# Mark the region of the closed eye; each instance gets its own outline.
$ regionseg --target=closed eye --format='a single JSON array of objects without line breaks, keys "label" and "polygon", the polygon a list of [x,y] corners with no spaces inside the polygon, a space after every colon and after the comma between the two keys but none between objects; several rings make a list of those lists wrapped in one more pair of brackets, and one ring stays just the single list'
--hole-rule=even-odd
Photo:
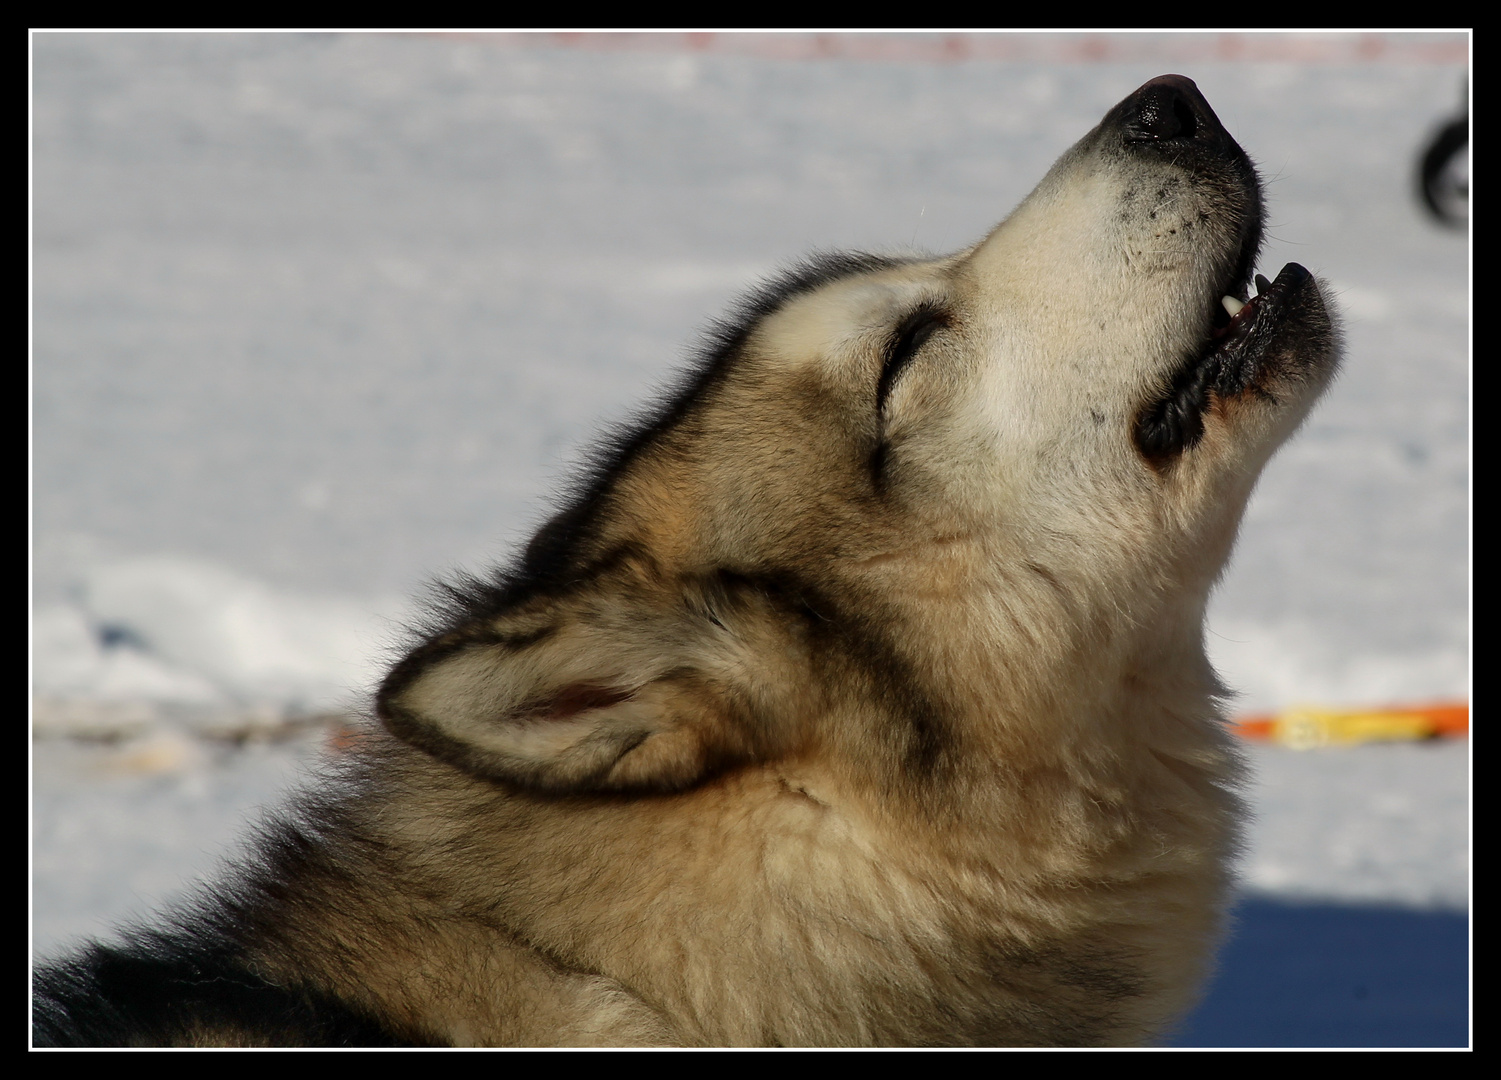
[{"label": "closed eye", "polygon": [[884,361],[877,385],[877,410],[884,413],[887,400],[896,382],[909,363],[935,331],[948,323],[948,311],[936,301],[927,301],[912,310],[895,327],[888,341]]}]

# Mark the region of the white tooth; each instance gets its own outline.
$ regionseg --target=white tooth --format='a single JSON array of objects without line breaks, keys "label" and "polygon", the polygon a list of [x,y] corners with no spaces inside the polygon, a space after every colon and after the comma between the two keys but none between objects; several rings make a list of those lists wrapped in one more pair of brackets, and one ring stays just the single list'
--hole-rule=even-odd
[{"label": "white tooth", "polygon": [[1222,304],[1232,318],[1242,310],[1245,305],[1237,299],[1228,295],[1222,296]]}]

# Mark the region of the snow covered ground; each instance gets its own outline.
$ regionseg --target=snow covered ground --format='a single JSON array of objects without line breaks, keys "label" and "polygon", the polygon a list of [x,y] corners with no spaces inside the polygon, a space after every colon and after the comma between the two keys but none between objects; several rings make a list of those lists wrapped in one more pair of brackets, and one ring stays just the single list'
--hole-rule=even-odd
[{"label": "snow covered ground", "polygon": [[[1307,701],[1346,705],[1468,696],[1468,250],[1464,235],[1424,219],[1411,192],[1415,154],[1462,100],[1464,39],[1451,35],[1307,40],[1256,37],[1244,63],[1216,36],[1099,38],[1092,62],[1057,62],[1067,38],[1007,39],[1008,59],[942,60],[899,38],[888,60],[772,58],[764,48],[585,48],[439,36],[40,34],[33,39],[33,934],[41,954],[175,893],[242,832],[244,819],[325,750],[316,724],[273,742],[285,720],[359,708],[425,579],[499,557],[534,525],[592,433],[638,408],[692,349],[694,334],[755,277],[812,248],[949,249],[971,241],[1012,208],[1061,151],[1142,80],[1172,69],[1191,75],[1268,177],[1272,226],[1263,269],[1297,259],[1333,283],[1347,318],[1348,356],[1342,379],[1262,481],[1210,617],[1215,660],[1249,712]],[[1211,998],[1182,1034],[1184,1044],[1463,1045],[1467,1039],[1468,744],[1461,742],[1304,753],[1262,748],[1243,921]]]}]

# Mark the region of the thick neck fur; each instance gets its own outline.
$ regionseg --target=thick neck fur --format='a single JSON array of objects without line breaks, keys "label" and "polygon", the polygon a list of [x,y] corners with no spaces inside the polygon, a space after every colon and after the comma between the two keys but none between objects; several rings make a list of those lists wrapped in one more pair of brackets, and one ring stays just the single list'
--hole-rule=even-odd
[{"label": "thick neck fur", "polygon": [[[1195,984],[1179,970],[1203,951],[1163,948],[1161,938],[1212,938],[1223,877],[1214,867],[1234,843],[1233,755],[1213,716],[1212,675],[1200,655],[1201,682],[1173,689],[1133,684],[1164,668],[1134,648],[1198,648],[1197,642],[1166,640],[1150,646],[1103,642],[1096,690],[1064,699],[1046,685],[999,699],[986,682],[1011,676],[970,665],[967,679],[944,680],[941,673],[979,660],[955,648],[931,655],[935,677],[951,686],[944,707],[989,715],[964,717],[965,741],[946,747],[922,785],[891,785],[847,770],[848,754],[808,749],[806,758],[745,765],[683,792],[653,796],[542,797],[475,778],[382,736],[372,736],[370,781],[332,816],[340,838],[320,875],[330,900],[347,911],[403,912],[364,936],[348,919],[321,912],[318,891],[266,920],[280,926],[257,961],[295,972],[298,954],[339,956],[339,967],[321,973],[336,991],[358,1000],[386,987],[379,1009],[437,1040],[464,1043],[911,1044],[1033,1041],[1110,1044],[1147,1039],[1186,1003],[1161,987]],[[337,948],[298,949],[308,936],[337,936]],[[1038,1018],[1028,1001],[1057,1002],[1057,1018]],[[845,709],[828,728],[869,723]],[[1075,662],[1089,664],[1089,654],[1073,641]]]}]

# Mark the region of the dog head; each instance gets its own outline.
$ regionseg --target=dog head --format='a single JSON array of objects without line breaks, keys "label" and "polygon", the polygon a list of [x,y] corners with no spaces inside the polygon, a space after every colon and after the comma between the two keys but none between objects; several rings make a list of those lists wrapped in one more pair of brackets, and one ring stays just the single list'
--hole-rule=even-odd
[{"label": "dog head", "polygon": [[1168,75],[1141,86],[1060,159],[1032,194],[979,244],[944,259],[824,256],[756,293],[714,333],[700,365],[659,411],[605,451],[572,499],[510,570],[453,587],[437,620],[379,691],[378,713],[397,736],[465,770],[526,787],[562,792],[683,788],[744,763],[815,759],[859,789],[889,792],[914,777],[996,760],[1009,732],[1046,725],[1048,739],[1071,741],[1072,725],[1117,722],[1143,694],[1203,711],[1216,688],[1202,653],[1202,610],[1261,466],[1307,412],[1336,367],[1337,330],[1314,277],[1294,264],[1250,294],[1264,215],[1256,171],[1190,80]]}]

